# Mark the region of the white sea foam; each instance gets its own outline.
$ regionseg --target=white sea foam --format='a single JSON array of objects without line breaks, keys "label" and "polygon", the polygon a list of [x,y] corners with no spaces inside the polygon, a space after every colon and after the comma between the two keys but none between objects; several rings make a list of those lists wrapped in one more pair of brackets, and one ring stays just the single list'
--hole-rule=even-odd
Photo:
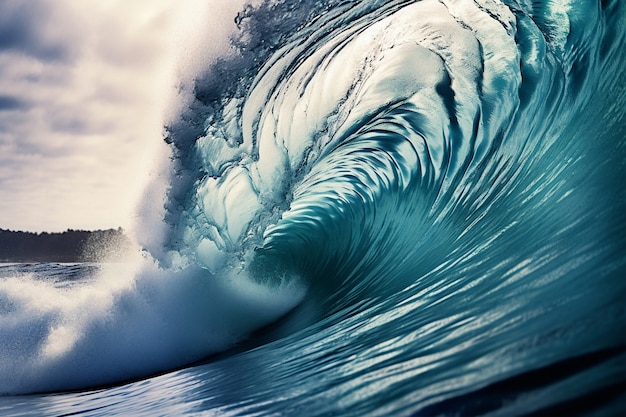
[{"label": "white sea foam", "polygon": [[177,272],[161,269],[153,261],[143,260],[133,264],[105,264],[93,282],[60,288],[53,284],[36,280],[33,276],[15,276],[0,280],[0,338],[2,345],[0,352],[0,394],[10,394],[79,388],[116,382],[184,365],[226,348],[245,337],[250,331],[274,320],[296,305],[304,295],[304,289],[294,282],[271,288],[252,282],[243,275],[234,274],[227,280],[217,280],[206,270],[192,267]]}]

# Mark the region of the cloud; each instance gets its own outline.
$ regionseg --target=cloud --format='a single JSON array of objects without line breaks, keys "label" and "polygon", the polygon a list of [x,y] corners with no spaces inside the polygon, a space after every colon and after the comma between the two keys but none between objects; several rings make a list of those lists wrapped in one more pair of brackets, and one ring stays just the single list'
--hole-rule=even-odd
[{"label": "cloud", "polygon": [[53,2],[42,0],[31,0],[27,2],[16,0],[4,0],[0,5],[0,50],[7,50],[31,56],[44,61],[68,60],[77,54],[76,43],[72,41],[75,35],[81,32],[80,21],[69,6],[61,3],[61,8]]},{"label": "cloud", "polygon": [[6,0],[0,2],[0,149],[0,227],[33,230],[63,230],[67,228],[97,228],[127,226],[132,208],[149,170],[151,156],[162,143],[163,110],[172,84],[171,53],[168,36],[174,21],[169,17],[176,3],[169,1],[134,2],[129,8],[123,1],[95,2],[79,2],[71,0],[34,0],[29,2]]},{"label": "cloud", "polygon": [[0,112],[7,111],[15,110],[19,110],[27,107],[25,102],[19,98],[13,96],[5,95],[0,95]]},{"label": "cloud", "polygon": [[55,231],[70,228],[86,228],[127,227],[132,220],[134,208],[150,175],[155,157],[163,153],[162,129],[167,117],[176,113],[174,87],[182,81],[190,82],[212,57],[228,49],[227,41],[236,13],[242,4],[228,0],[199,0],[180,2],[176,0],[98,1],[63,0],[0,0],[0,228]]}]

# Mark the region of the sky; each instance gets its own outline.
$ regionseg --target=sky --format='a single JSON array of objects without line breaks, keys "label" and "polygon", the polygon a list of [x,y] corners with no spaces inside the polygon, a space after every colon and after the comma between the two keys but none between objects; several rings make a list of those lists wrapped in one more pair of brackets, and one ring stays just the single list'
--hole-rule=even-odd
[{"label": "sky", "polygon": [[227,0],[0,0],[0,229],[55,232],[69,229],[131,228],[145,186],[152,180],[167,148],[163,140],[163,125],[173,116],[183,100],[176,95],[177,86],[190,80],[224,45],[234,27],[232,23],[240,4]]}]

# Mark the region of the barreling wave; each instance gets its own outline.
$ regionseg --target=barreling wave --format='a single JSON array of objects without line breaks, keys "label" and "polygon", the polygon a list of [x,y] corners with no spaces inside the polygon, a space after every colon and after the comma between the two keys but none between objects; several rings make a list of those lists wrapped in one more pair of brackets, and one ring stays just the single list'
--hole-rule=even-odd
[{"label": "barreling wave", "polygon": [[[336,411],[361,415],[509,412],[561,412],[573,409],[577,396],[609,404],[624,384],[624,337],[616,331],[624,321],[626,224],[626,197],[622,185],[626,145],[624,45],[626,38],[626,15],[623,2],[494,0],[330,1],[268,1],[246,8],[235,18],[239,29],[228,52],[195,79],[193,103],[167,129],[173,157],[162,239],[144,244],[157,263],[143,268],[129,285],[116,291],[101,309],[111,317],[132,317],[131,324],[143,328],[144,342],[135,343],[128,325],[119,329],[109,319],[79,326],[86,342],[63,350],[63,360],[44,365],[54,375],[69,366],[78,373],[94,351],[128,366],[118,374],[98,368],[91,376],[31,384],[38,371],[2,389],[8,392],[76,388],[141,376],[188,363],[241,342],[262,326],[283,319],[258,332],[223,361],[201,365],[221,376],[203,381],[212,402],[204,408],[251,414],[296,411],[312,416]],[[107,349],[121,332],[127,345]],[[533,406],[519,392],[532,393]],[[71,363],[75,351],[85,361]]]},{"label": "barreling wave", "polygon": [[[295,277],[315,286],[315,281],[351,282],[350,288],[384,280],[412,282],[424,263],[433,262],[431,253],[458,250],[466,239],[488,241],[519,222],[516,214],[547,205],[551,193],[565,192],[558,184],[574,155],[563,144],[605,70],[619,53],[619,42],[605,40],[613,24],[604,22],[616,4],[572,4],[568,1],[543,3],[474,1],[399,1],[391,2],[327,2],[307,8],[279,2],[248,9],[237,17],[243,33],[234,56],[217,63],[195,86],[197,101],[189,125],[171,127],[169,139],[175,145],[186,185],[173,190],[170,206],[172,228],[170,246],[177,262],[201,265],[216,275],[242,273],[260,281],[274,282]],[[229,72],[233,84],[218,88],[214,83]],[[277,39],[263,37],[274,27]],[[265,63],[257,70],[258,57],[267,56]],[[248,63],[251,48],[255,59]]]},{"label": "barreling wave", "polygon": [[[263,375],[245,374],[265,390],[239,394],[244,412],[296,409],[324,415],[337,400],[344,411],[406,414],[421,409],[426,415],[461,410],[471,414],[493,410],[568,412],[581,405],[571,399],[582,396],[595,404],[611,401],[624,382],[610,368],[624,358],[625,341],[616,330],[625,317],[610,294],[624,298],[624,194],[617,179],[624,174],[624,111],[623,69],[624,9],[620,2],[445,0],[367,2],[267,2],[238,15],[241,32],[234,55],[215,64],[195,85],[197,103],[183,119],[193,123],[172,126],[170,138],[177,153],[182,186],[172,192],[170,244],[177,262],[198,263],[218,277],[240,274],[272,287],[293,280],[306,284],[307,296],[274,331],[279,345],[230,361],[238,368],[256,360],[270,364],[275,352],[288,353],[289,365]],[[505,388],[508,382],[551,393],[549,401],[515,404],[521,394]],[[581,365],[546,382],[543,374],[577,360]],[[317,361],[333,363],[337,370],[310,368]],[[602,325],[591,331],[587,317],[601,317]],[[574,383],[567,395],[557,388],[567,378]],[[247,406],[249,400],[276,402],[271,405]],[[292,369],[300,369],[303,382],[293,381]],[[327,388],[313,385],[322,374]],[[607,376],[601,384],[587,373]]]}]

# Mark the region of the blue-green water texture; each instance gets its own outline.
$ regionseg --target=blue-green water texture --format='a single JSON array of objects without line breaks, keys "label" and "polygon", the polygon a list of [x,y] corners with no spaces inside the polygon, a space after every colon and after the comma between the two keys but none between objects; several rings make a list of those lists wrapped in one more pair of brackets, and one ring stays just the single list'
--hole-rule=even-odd
[{"label": "blue-green water texture", "polygon": [[[171,158],[165,174],[154,181],[138,223],[139,254],[133,262],[89,264],[3,264],[0,272],[0,415],[415,416],[626,415],[626,2],[618,0],[432,0],[306,1],[274,0],[246,6],[236,18],[237,30],[225,49],[180,92],[192,96],[166,129]],[[148,213],[154,205],[164,208],[156,215]]]}]

